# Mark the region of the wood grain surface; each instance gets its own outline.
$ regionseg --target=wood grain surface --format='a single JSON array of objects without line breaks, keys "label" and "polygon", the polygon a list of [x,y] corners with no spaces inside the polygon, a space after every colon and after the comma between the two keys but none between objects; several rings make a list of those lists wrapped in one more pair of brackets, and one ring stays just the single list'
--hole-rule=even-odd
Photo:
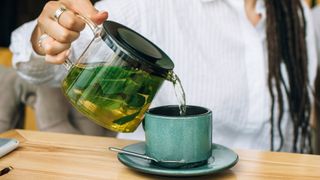
[{"label": "wood grain surface", "polygon": [[[145,179],[176,179],[174,178],[140,173],[132,170],[123,165],[117,160],[116,153],[107,151],[108,146],[122,147],[137,142],[135,141],[123,140],[112,138],[63,134],[32,131],[17,130],[13,130],[0,135],[0,137],[15,138],[21,142],[20,147],[15,151],[0,159],[0,168],[11,165],[14,169],[6,175],[0,177],[0,179],[29,180],[85,179],[89,180],[94,179],[122,179],[126,180]],[[285,153],[267,152],[248,150],[235,150],[239,155],[240,159],[237,165],[231,169],[220,173],[203,176],[186,178],[176,178],[181,179],[246,179],[262,179],[271,180],[275,179],[320,180],[320,156]]]}]

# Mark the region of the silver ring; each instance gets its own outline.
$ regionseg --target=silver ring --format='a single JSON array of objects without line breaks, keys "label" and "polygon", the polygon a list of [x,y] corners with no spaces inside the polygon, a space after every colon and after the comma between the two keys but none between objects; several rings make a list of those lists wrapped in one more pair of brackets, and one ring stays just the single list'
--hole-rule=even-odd
[{"label": "silver ring", "polygon": [[54,17],[55,21],[59,23],[59,19],[63,12],[65,12],[67,9],[63,6],[62,6],[56,10],[54,14]]},{"label": "silver ring", "polygon": [[42,43],[45,39],[49,37],[49,35],[48,35],[44,33],[45,34],[43,34],[39,37],[38,44],[39,47],[42,48]]}]

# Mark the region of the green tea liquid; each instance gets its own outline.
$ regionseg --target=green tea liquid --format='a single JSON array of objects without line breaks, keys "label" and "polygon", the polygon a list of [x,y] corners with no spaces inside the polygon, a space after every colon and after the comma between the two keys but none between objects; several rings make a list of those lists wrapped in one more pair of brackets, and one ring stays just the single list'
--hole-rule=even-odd
[{"label": "green tea liquid", "polygon": [[127,67],[109,66],[98,64],[79,64],[72,67],[69,73],[63,82],[62,86],[64,92],[76,109],[84,114],[98,124],[110,130],[121,132],[133,132],[140,123],[153,98],[162,84],[164,79],[160,77],[152,75],[142,70]]},{"label": "green tea liquid", "polygon": [[172,82],[173,83],[174,91],[175,89],[175,94],[179,104],[180,116],[186,115],[186,99],[185,92],[183,88],[182,84],[178,76],[172,71],[170,71],[168,75],[168,80]]}]

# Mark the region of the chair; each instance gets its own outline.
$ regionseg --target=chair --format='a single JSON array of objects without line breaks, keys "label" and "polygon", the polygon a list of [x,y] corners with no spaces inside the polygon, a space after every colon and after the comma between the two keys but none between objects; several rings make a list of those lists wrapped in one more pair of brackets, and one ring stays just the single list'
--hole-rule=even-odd
[{"label": "chair", "polygon": [[[37,129],[36,125],[36,121],[34,111],[30,107],[26,107],[25,116],[24,125],[24,129],[32,130],[36,130]],[[11,68],[12,67],[11,64],[12,64],[11,59],[12,59],[12,55],[8,48],[0,48],[0,65],[1,65],[7,68]]]}]

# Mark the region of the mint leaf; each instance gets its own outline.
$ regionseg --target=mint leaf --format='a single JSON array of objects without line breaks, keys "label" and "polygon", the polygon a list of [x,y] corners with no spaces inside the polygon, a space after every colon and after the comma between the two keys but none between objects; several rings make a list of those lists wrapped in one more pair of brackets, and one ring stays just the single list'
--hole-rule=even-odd
[{"label": "mint leaf", "polygon": [[145,97],[139,94],[135,94],[135,95],[130,96],[130,98],[127,102],[130,107],[142,107],[145,103]]},{"label": "mint leaf", "polygon": [[126,79],[104,79],[100,81],[102,88],[103,94],[107,95],[108,94],[117,94],[122,93],[124,89],[126,86]]},{"label": "mint leaf", "polygon": [[141,112],[139,111],[137,112],[132,114],[118,119],[113,121],[113,123],[120,125],[122,125],[135,119],[135,117]]}]

